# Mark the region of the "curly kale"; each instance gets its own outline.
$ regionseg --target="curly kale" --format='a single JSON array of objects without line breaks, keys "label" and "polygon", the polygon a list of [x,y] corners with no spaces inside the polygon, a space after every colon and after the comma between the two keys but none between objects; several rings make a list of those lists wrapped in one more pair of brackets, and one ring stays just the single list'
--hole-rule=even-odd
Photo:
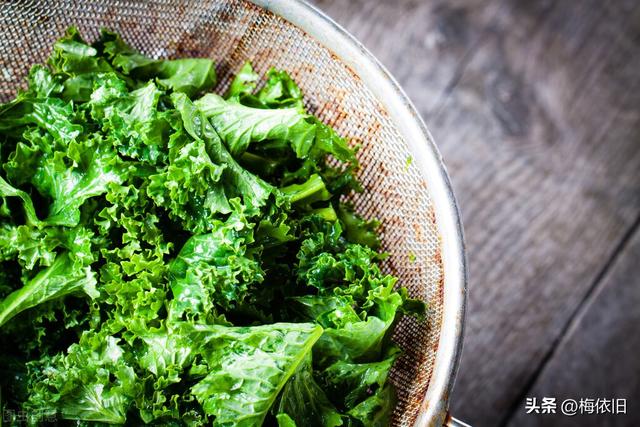
[{"label": "curly kale", "polygon": [[[30,424],[46,424],[52,420],[75,420],[76,425],[107,424],[194,426],[375,426],[387,424],[394,405],[394,391],[387,377],[399,351],[389,338],[395,324],[402,314],[420,314],[425,308],[396,286],[396,279],[381,271],[375,221],[366,221],[340,200],[343,195],[360,189],[354,174],[357,167],[356,155],[343,138],[305,110],[300,89],[285,71],[270,70],[263,82],[246,62],[223,97],[209,92],[216,84],[215,66],[210,59],[153,60],[132,49],[116,34],[105,30],[94,44],[87,44],[73,27],[55,44],[47,66],[35,65],[28,76],[28,88],[0,108],[0,377],[5,414],[27,414]],[[16,415],[10,424],[25,422]]]}]

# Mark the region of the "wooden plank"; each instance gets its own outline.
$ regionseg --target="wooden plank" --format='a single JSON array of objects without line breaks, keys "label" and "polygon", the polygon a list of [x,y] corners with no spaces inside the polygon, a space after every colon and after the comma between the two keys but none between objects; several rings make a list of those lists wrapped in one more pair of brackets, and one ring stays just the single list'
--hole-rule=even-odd
[{"label": "wooden plank", "polygon": [[354,0],[315,0],[314,4],[347,29],[374,54],[409,93],[410,97],[423,117],[431,117],[442,103],[443,98],[459,76],[460,70],[482,38],[485,27],[495,14],[499,0],[453,0],[445,3],[441,2],[405,0],[390,1]]},{"label": "wooden plank", "polygon": [[[447,7],[429,2],[350,2],[344,1],[320,2],[320,6],[360,38],[391,69],[419,108],[445,157],[462,210],[467,239],[471,281],[469,311],[463,360],[452,400],[452,412],[478,426],[503,424],[511,408],[516,405],[523,388],[537,371],[620,240],[640,213],[639,87],[640,50],[639,3],[631,1],[602,2],[597,0],[575,2],[515,1],[485,8],[473,1],[461,1]],[[450,14],[448,31],[439,29],[436,11],[441,6],[459,12]],[[439,30],[447,42],[430,44]]]},{"label": "wooden plank", "polygon": [[[526,414],[524,405],[520,405],[509,425],[514,427],[527,426],[640,426],[640,409],[637,404],[640,399],[640,337],[638,330],[640,323],[640,251],[640,232],[638,229],[597,290],[587,302],[565,338],[560,344],[527,397],[556,397],[558,409],[556,415]],[[573,399],[579,402],[581,398],[603,399],[626,398],[626,415],[618,414],[565,416],[560,414],[560,402],[566,399]]]},{"label": "wooden plank", "polygon": [[452,398],[452,412],[478,426],[501,425],[529,381],[553,346],[605,263],[640,212],[640,153],[638,149],[640,114],[637,70],[640,65],[637,42],[640,30],[632,18],[638,14],[638,3],[629,8],[621,2],[584,1],[551,3],[548,10],[529,11],[522,3],[506,4],[486,39],[468,66],[440,115],[430,122],[451,172],[463,213],[469,251],[471,286],[463,362]]}]

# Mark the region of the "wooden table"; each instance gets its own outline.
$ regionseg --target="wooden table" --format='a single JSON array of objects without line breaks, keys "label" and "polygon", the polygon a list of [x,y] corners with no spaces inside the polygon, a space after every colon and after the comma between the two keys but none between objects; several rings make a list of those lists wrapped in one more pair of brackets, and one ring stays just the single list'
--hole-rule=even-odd
[{"label": "wooden table", "polygon": [[[597,0],[529,1],[481,0],[428,1],[318,0],[314,3],[360,39],[398,79],[416,105],[433,134],[448,167],[462,211],[467,240],[470,275],[469,306],[463,358],[452,400],[452,413],[476,426],[531,426],[535,425],[600,426],[640,426],[640,2]],[[526,415],[524,404],[526,397],[556,397],[558,404],[566,398],[627,398],[627,415],[601,416]]]}]

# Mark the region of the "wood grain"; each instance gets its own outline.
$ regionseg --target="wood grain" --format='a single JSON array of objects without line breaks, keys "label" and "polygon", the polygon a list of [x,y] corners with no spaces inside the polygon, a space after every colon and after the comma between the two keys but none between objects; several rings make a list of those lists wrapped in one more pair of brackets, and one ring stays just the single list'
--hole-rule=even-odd
[{"label": "wood grain", "polygon": [[640,353],[640,335],[637,330],[640,323],[640,252],[640,231],[636,231],[597,291],[585,304],[569,332],[557,348],[554,355],[529,393],[530,397],[540,398],[544,396],[556,397],[558,403],[565,399],[596,398],[627,398],[627,413],[614,416],[580,415],[573,417],[559,415],[527,415],[524,406],[520,406],[509,426],[611,426],[640,426],[640,408],[637,403],[640,395],[640,365],[637,358]]},{"label": "wood grain", "polygon": [[384,64],[407,91],[418,110],[426,118],[432,117],[441,105],[449,90],[455,85],[462,67],[481,40],[486,24],[494,17],[499,2],[495,0],[457,0],[438,2],[407,0],[389,1],[356,0],[320,0],[312,2],[346,28],[359,40]]},{"label": "wood grain", "polygon": [[317,4],[356,35],[394,74],[421,111],[445,158],[460,203],[466,232],[470,270],[470,297],[463,359],[452,401],[452,413],[477,426],[504,425],[591,290],[620,242],[640,216],[640,31],[640,4],[634,1],[607,1],[589,0],[577,2],[513,1],[400,2],[325,0]]},{"label": "wood grain", "polygon": [[467,68],[440,115],[433,122],[446,159],[450,159],[454,183],[458,185],[469,248],[471,278],[470,311],[465,343],[466,351],[452,402],[453,412],[479,426],[503,425],[531,377],[535,375],[604,265],[638,215],[640,207],[640,151],[637,146],[639,117],[638,80],[631,70],[638,69],[637,36],[620,3],[582,2],[553,2],[549,7],[533,10],[507,4]]}]

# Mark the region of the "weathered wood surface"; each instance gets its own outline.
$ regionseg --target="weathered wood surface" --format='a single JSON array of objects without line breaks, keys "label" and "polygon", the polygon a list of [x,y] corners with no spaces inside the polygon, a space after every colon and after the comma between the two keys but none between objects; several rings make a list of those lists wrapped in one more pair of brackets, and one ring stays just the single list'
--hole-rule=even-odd
[{"label": "weathered wood surface", "polygon": [[[640,393],[640,364],[638,360],[640,353],[640,288],[639,283],[640,231],[636,231],[630,241],[613,265],[610,273],[606,275],[599,289],[587,300],[567,334],[560,343],[529,394],[532,397],[555,396],[558,400],[558,406],[561,400],[586,398],[599,399],[626,398],[626,415],[619,414],[615,416],[601,417],[594,415],[586,415],[571,417],[554,417],[554,425],[575,427],[589,425],[612,426],[640,426],[640,409],[637,404]],[[549,415],[525,416],[526,410],[522,405],[509,425],[514,427],[547,426]]]},{"label": "weathered wood surface", "polygon": [[[622,242],[636,227],[640,212],[640,5],[637,1],[482,1],[478,0],[430,1],[316,0],[317,5],[353,33],[395,75],[421,112],[445,158],[461,206],[467,239],[470,273],[470,298],[463,358],[452,400],[452,413],[477,426],[504,425],[522,412],[521,401],[535,391],[530,389],[542,371],[541,382],[563,351],[567,332],[579,312],[596,309],[583,304],[605,284],[601,280],[623,248]],[[606,373],[617,379],[633,366],[637,375],[640,357],[620,351],[617,355],[622,362],[606,368]],[[579,399],[590,379],[576,376],[564,386]],[[620,392],[635,394],[626,396],[639,412],[639,391],[620,384]],[[615,284],[624,287],[639,286],[640,264],[632,265],[636,274],[629,273],[630,282]],[[604,425],[603,418],[588,418],[581,425]],[[622,316],[614,325],[627,325],[626,313],[610,313]],[[606,384],[615,395],[619,383],[612,381]],[[545,420],[547,426],[564,421],[558,417]],[[601,328],[600,337],[614,336],[614,332]],[[625,333],[639,333],[632,328]]]}]

